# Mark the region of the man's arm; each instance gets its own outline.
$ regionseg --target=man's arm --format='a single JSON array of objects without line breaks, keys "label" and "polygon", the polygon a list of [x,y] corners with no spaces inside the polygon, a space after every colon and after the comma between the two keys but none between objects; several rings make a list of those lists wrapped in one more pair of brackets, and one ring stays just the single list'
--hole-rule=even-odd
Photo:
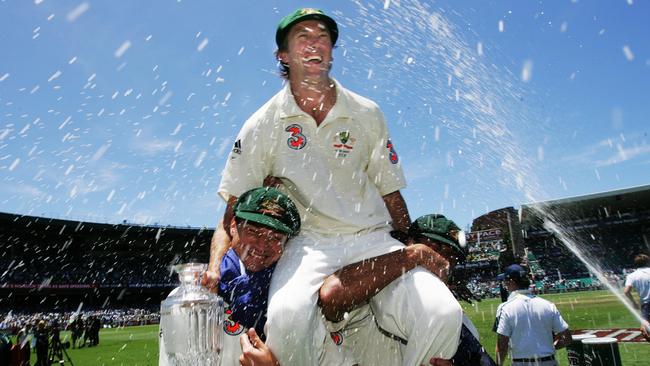
[{"label": "man's arm", "polygon": [[557,349],[563,348],[569,345],[572,341],[572,336],[570,331],[567,327],[567,329],[561,332],[555,336],[554,346],[556,350]]},{"label": "man's arm", "polygon": [[449,263],[446,259],[424,244],[415,244],[399,250],[346,266],[334,274],[326,278],[319,292],[319,303],[326,318],[331,321],[341,321],[345,313],[350,311],[360,304],[366,302],[386,286],[406,272],[420,265],[426,268],[440,277],[445,281],[449,268]]},{"label": "man's arm", "polygon": [[233,207],[236,201],[236,197],[230,197],[227,204],[223,219],[217,226],[211,239],[210,253],[210,257],[207,270],[204,274],[202,278],[201,284],[213,292],[217,291],[218,284],[221,278],[220,267],[224,254],[231,248],[231,238],[227,227],[224,227],[224,222],[229,224],[234,216]]},{"label": "man's arm", "polygon": [[630,285],[626,285],[624,289],[624,293],[625,295],[630,301],[634,307],[634,308],[639,309],[640,307],[639,305],[634,298],[632,294],[632,288],[634,288]]},{"label": "man's arm", "polygon": [[509,337],[499,334],[498,333],[498,337],[496,347],[496,362],[498,366],[504,365],[508,353],[509,343]]},{"label": "man's arm", "polygon": [[223,225],[223,220],[219,222],[211,239],[210,256],[208,267],[201,280],[201,284],[209,289],[210,291],[215,292],[218,290],[218,285],[221,278],[220,265],[223,257],[230,247],[230,238]]},{"label": "man's arm", "polygon": [[407,207],[405,202],[399,190],[388,194],[382,197],[392,219],[392,223],[393,229],[400,232],[407,233],[411,222]]}]

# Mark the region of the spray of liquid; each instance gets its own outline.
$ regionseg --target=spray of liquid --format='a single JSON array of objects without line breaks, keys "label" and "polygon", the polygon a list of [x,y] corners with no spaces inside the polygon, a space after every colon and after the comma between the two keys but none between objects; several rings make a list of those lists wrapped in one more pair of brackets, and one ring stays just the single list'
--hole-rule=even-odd
[{"label": "spray of liquid", "polygon": [[548,231],[553,233],[562,242],[564,246],[572,252],[603,285],[618,299],[642,325],[644,320],[627,297],[604,276],[604,273],[597,260],[589,256],[587,252],[582,250],[579,244],[579,239],[571,237],[568,233],[563,230],[555,220],[551,218],[547,211],[539,210],[537,212],[541,217],[545,217],[544,226]]},{"label": "spray of liquid", "polygon": [[[365,78],[365,84],[371,86],[366,92],[372,95],[373,87],[390,96],[383,100],[378,96],[381,105],[416,105],[419,100],[422,105],[408,112],[401,111],[397,121],[415,135],[421,135],[423,163],[407,175],[410,182],[420,179],[435,180],[436,185],[451,185],[458,191],[464,183],[469,187],[463,192],[465,201],[477,207],[486,195],[509,195],[512,202],[522,201],[539,202],[544,190],[536,174],[544,155],[539,136],[544,136],[544,117],[536,114],[533,106],[544,104],[523,85],[531,81],[533,60],[527,60],[520,71],[501,67],[489,60],[490,44],[485,47],[478,35],[468,34],[456,25],[465,23],[459,12],[420,1],[402,1],[398,3],[386,2],[381,10],[358,3],[358,17],[350,18],[340,17],[341,22],[363,29],[368,41],[352,39],[347,42],[354,45],[354,52],[343,51],[345,66],[349,71],[348,78]],[[554,234],[621,303],[641,322],[641,317],[630,302],[604,275],[598,261],[579,245],[580,240],[563,229],[561,218],[552,216],[554,212],[541,204],[533,207],[545,223],[545,228]],[[431,146],[440,146],[441,135],[462,142],[445,154],[446,166],[432,166],[430,162],[436,159]],[[461,183],[444,181],[446,174],[452,176],[462,174],[465,178]],[[486,179],[487,174],[499,172],[496,179]],[[402,67],[394,67],[399,61],[395,59],[401,57]],[[372,65],[372,69],[364,72],[365,65]],[[443,198],[454,195],[445,193]],[[433,130],[433,138],[428,138]]]}]

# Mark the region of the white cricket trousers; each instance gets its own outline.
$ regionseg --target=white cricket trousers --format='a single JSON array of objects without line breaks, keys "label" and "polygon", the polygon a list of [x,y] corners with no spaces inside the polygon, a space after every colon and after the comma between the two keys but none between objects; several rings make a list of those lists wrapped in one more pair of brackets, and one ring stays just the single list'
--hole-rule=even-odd
[{"label": "white cricket trousers", "polygon": [[[350,235],[325,235],[305,232],[289,241],[273,275],[270,288],[267,318],[267,343],[282,365],[315,366],[327,358],[329,364],[336,364],[331,357],[325,357],[323,350],[324,340],[330,341],[323,318],[317,304],[318,292],[326,277],[346,265],[400,249],[405,246],[391,237],[387,228],[366,233]],[[458,345],[462,321],[461,307],[446,286],[439,278],[418,266],[391,283],[371,299],[370,305],[381,328],[407,341],[407,345],[403,351],[403,366],[417,366],[428,363],[431,357],[450,359],[455,353]]]}]

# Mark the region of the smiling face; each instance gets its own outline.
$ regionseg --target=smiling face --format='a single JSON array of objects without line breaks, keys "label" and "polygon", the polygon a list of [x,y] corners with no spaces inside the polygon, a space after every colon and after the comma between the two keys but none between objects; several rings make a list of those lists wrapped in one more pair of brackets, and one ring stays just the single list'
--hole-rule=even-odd
[{"label": "smiling face", "polygon": [[244,264],[245,268],[251,272],[256,272],[268,268],[279,260],[288,237],[286,234],[274,230],[266,226],[249,221],[244,220],[240,220],[231,226],[231,232],[233,235],[233,248]]},{"label": "smiling face", "polygon": [[292,26],[286,38],[287,45],[286,50],[282,50],[278,52],[278,58],[290,68],[290,78],[300,80],[318,78],[327,78],[331,67],[332,59],[332,43],[330,34],[324,22],[317,20],[307,20],[298,23]]}]

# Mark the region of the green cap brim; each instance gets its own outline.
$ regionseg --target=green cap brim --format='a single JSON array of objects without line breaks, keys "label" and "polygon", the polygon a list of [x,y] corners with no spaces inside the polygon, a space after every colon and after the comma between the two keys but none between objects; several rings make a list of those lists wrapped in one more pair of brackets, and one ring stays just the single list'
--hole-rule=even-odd
[{"label": "green cap brim", "polygon": [[458,244],[451,240],[440,235],[435,234],[431,233],[424,233],[420,232],[419,235],[427,237],[436,241],[444,243],[452,247],[461,257],[465,257],[466,255],[462,249]]},{"label": "green cap brim", "polygon": [[268,227],[275,230],[286,234],[290,236],[294,235],[293,230],[286,225],[280,221],[270,216],[258,213],[252,212],[236,212],[235,216],[239,218],[257,223]]}]

